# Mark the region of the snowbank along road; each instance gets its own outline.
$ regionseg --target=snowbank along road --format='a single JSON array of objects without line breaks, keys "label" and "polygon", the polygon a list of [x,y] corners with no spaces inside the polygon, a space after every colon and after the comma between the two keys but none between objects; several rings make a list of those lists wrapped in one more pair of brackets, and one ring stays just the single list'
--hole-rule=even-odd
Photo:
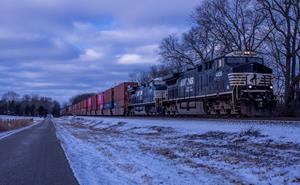
[{"label": "snowbank along road", "polygon": [[58,140],[57,139],[55,133],[55,129],[50,119],[47,119],[32,127],[9,136],[2,139],[0,139],[0,185],[78,185],[77,181],[74,177],[67,160]]},{"label": "snowbank along road", "polygon": [[126,118],[102,118],[82,117],[76,118],[66,117],[53,120],[57,128],[57,134],[69,159],[75,175],[81,185],[111,184],[127,184],[131,185],[148,184],[163,184],[178,185],[187,184],[191,185],[210,184],[300,184],[300,124],[295,122],[253,121],[229,121],[185,120]]}]

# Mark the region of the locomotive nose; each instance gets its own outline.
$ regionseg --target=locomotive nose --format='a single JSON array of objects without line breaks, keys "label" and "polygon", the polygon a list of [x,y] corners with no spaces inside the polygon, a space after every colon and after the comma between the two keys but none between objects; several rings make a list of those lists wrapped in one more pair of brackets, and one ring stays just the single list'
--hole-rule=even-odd
[{"label": "locomotive nose", "polygon": [[255,63],[249,63],[240,65],[232,68],[232,72],[235,73],[259,73],[272,74],[272,69],[269,68],[264,65],[261,64],[257,62],[253,62]]},{"label": "locomotive nose", "polygon": [[245,64],[238,66],[232,68],[232,73],[228,73],[229,81],[231,86],[245,86],[249,89],[252,89],[258,87],[269,87],[270,89],[274,88],[272,86],[272,81],[273,77],[272,73],[272,69],[269,68],[259,63],[247,63],[249,64]]}]

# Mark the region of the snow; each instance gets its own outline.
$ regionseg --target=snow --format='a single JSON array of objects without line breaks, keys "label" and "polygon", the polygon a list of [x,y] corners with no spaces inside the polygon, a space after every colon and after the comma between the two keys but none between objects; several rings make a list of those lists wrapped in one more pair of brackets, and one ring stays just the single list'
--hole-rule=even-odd
[{"label": "snow", "polygon": [[64,117],[54,120],[57,131],[57,136],[60,140],[74,173],[80,184],[84,185],[105,184],[222,184],[292,184],[300,183],[300,122],[272,121],[254,121],[208,120],[144,118],[74,117]]}]

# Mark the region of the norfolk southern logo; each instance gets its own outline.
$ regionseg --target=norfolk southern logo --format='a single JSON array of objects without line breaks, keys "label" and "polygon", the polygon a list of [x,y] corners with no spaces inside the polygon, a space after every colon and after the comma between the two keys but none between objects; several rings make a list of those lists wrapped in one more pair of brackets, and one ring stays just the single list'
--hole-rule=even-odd
[{"label": "norfolk southern logo", "polygon": [[257,79],[257,75],[255,73],[252,78],[250,80],[251,83],[255,83]]},{"label": "norfolk southern logo", "polygon": [[261,79],[261,75],[260,74],[252,73],[254,74],[249,74],[247,80],[248,78],[248,84],[251,85],[258,85],[259,84]]}]

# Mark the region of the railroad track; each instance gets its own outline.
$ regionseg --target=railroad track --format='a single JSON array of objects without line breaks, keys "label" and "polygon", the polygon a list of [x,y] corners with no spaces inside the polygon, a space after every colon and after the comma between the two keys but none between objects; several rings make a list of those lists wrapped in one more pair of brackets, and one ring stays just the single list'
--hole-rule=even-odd
[{"label": "railroad track", "polygon": [[220,121],[266,121],[271,122],[269,121],[276,122],[299,122],[300,124],[300,117],[252,117],[235,117],[231,116],[225,117],[218,117],[209,115],[197,116],[190,116],[185,115],[175,116],[153,116],[155,115],[149,116],[140,115],[130,116],[95,116],[89,115],[91,116],[77,116],[80,117],[97,117],[102,118],[100,117],[109,118],[117,118],[136,119],[153,119],[157,120],[161,119],[184,120],[190,120],[209,121],[215,121],[213,120]]}]

